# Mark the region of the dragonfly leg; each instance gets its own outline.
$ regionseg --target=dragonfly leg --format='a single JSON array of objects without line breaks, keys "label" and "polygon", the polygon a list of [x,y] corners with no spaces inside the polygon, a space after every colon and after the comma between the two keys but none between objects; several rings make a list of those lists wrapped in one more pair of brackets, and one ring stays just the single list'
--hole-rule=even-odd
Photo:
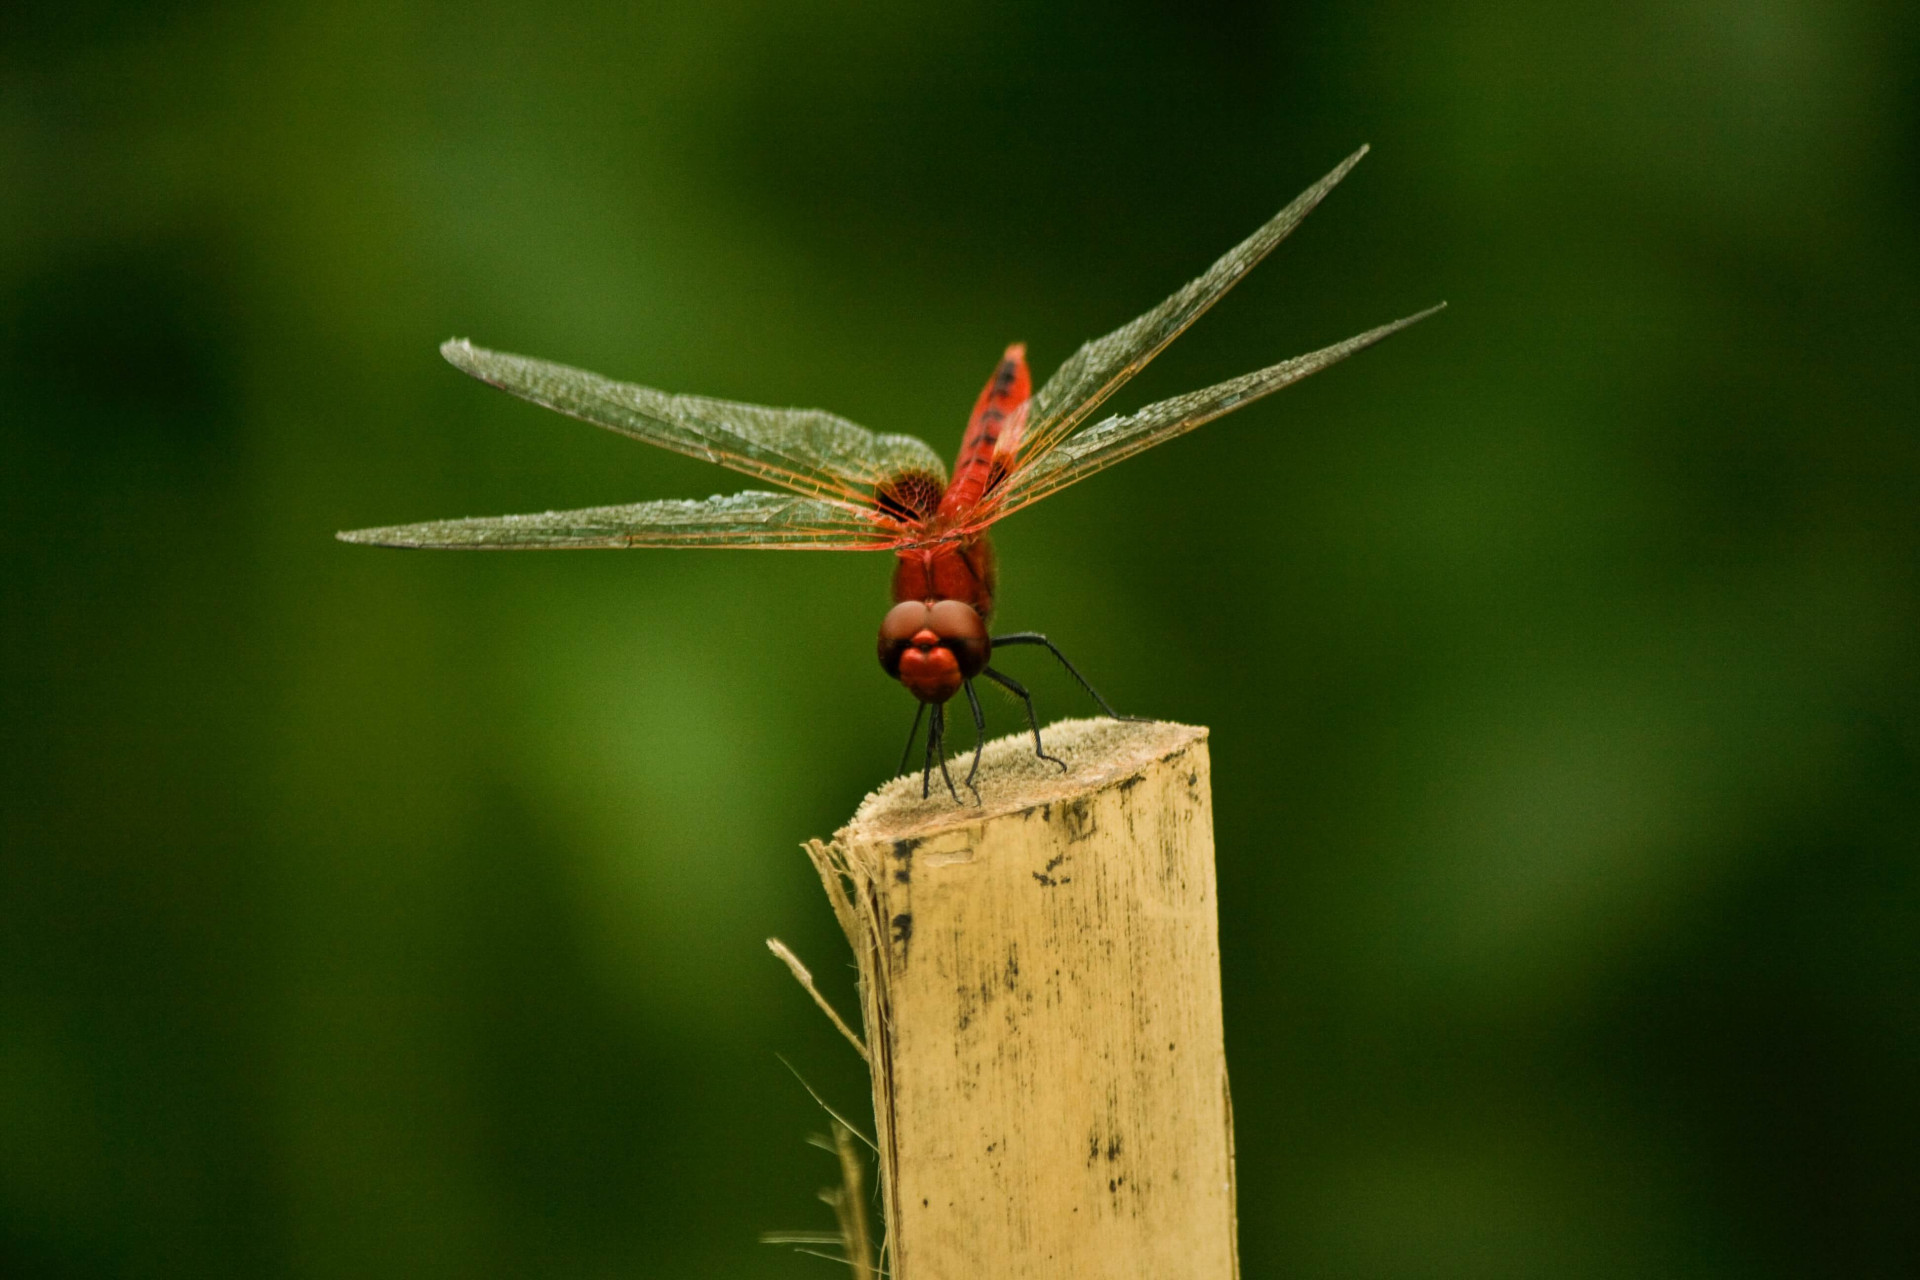
[{"label": "dragonfly leg", "polygon": [[930,797],[930,779],[934,757],[937,750],[941,718],[939,706],[935,705],[929,724],[923,767],[923,799]]},{"label": "dragonfly leg", "polygon": [[977,805],[982,803],[975,782],[984,744],[985,720],[984,713],[970,678],[963,683],[976,728],[976,745],[971,767],[964,783],[973,794]]},{"label": "dragonfly leg", "polygon": [[1044,635],[1036,632],[1020,632],[992,638],[990,644],[995,647],[1006,645],[1042,645],[1053,654],[1077,683],[1085,690],[1106,714],[1112,718],[1125,721],[1143,721],[1148,718],[1123,715],[1113,708],[1073,665],[1059,648]]},{"label": "dragonfly leg", "polygon": [[[945,784],[955,803],[960,803],[959,798],[948,768],[945,751],[944,735],[945,725],[944,704],[933,704],[929,730],[929,755],[937,761]],[[923,775],[923,799],[928,795],[929,775]]]},{"label": "dragonfly leg", "polygon": [[926,711],[927,703],[917,703],[916,714],[905,745],[896,776],[905,774],[913,745]]},{"label": "dragonfly leg", "polygon": [[1067,769],[1065,762],[1046,753],[1042,744],[1038,722],[1030,692],[1020,683],[988,666],[982,669],[981,673],[1009,690],[1023,701],[1035,743],[1036,755],[1059,766],[1064,773]]}]

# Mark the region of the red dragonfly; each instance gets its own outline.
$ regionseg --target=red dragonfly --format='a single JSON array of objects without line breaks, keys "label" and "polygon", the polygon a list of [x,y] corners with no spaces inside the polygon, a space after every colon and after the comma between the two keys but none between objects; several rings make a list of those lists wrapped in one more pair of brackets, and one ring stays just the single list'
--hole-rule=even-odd
[{"label": "red dragonfly", "polygon": [[931,708],[922,781],[926,796],[935,762],[957,803],[944,752],[945,703],[964,690],[976,730],[976,748],[965,784],[972,790],[986,722],[972,681],[990,678],[1023,701],[1038,756],[1066,768],[1045,752],[1031,695],[1022,684],[989,664],[995,648],[1028,645],[1046,647],[1106,713],[1118,716],[1047,636],[1034,632],[989,635],[997,574],[989,526],[1052,493],[1327,367],[1439,310],[1440,306],[1217,385],[1090,423],[1093,412],[1283,240],[1367,152],[1364,146],[1192,281],[1150,311],[1082,347],[1034,394],[1022,344],[1009,346],[973,408],[950,479],[933,448],[912,435],[876,434],[825,411],[766,407],[663,392],[553,363],[449,341],[440,350],[455,367],[525,399],[640,440],[727,467],[784,490],[512,516],[445,520],[340,533],[344,541],[408,548],[493,549],[692,547],[889,551],[895,554],[891,607],[878,632],[879,664],[920,701],[900,767],[904,772],[923,718]]}]

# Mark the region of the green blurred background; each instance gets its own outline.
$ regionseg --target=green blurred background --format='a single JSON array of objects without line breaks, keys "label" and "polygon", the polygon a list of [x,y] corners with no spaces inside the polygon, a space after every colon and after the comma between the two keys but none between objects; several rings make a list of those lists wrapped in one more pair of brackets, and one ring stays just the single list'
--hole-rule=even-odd
[{"label": "green blurred background", "polygon": [[[912,705],[871,659],[889,568],[883,557],[657,552],[526,557],[406,555],[335,544],[335,528],[731,491],[740,479],[523,405],[442,365],[435,344],[453,334],[677,390],[823,407],[950,448],[1003,343],[1028,340],[1039,371],[1166,295],[1362,141],[1376,151],[1283,249],[1124,394],[1122,408],[1246,370],[1447,298],[1446,314],[1303,385],[1050,500],[1002,526],[1003,625],[1050,631],[1125,708],[1213,726],[1228,1034],[1239,1130],[1242,1249],[1248,1277],[1910,1276],[1920,1272],[1920,521],[1920,16],[1900,0],[1574,0],[1529,4],[780,3],[612,4],[14,1],[0,17],[0,672],[0,1273],[10,1277],[824,1276],[834,1267],[755,1243],[760,1229],[827,1226],[819,1115],[774,1053],[843,1105],[864,1109],[858,1066],[760,943],[780,934],[848,1001],[845,953],[796,843],[834,829],[893,765]],[[1020,660],[1053,717],[1086,711],[1067,680]]]}]

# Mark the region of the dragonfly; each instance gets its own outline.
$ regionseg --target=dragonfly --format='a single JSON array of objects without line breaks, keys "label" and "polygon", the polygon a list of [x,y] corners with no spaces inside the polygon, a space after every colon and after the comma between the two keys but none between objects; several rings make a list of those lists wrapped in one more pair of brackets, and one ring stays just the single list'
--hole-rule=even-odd
[{"label": "dragonfly", "polygon": [[918,701],[899,772],[905,773],[923,718],[929,718],[921,780],[925,798],[936,763],[948,793],[959,802],[946,756],[947,704],[963,692],[976,730],[972,765],[964,784],[974,793],[986,723],[975,680],[991,680],[1023,703],[1037,756],[1065,769],[1045,748],[1032,695],[1024,684],[991,664],[996,651],[1021,646],[1045,647],[1108,716],[1118,714],[1046,634],[1029,631],[990,635],[998,573],[990,526],[1070,485],[1316,373],[1439,311],[1445,303],[1216,385],[1094,420],[1098,409],[1290,234],[1368,152],[1363,146],[1165,301],[1102,337],[1087,341],[1034,392],[1023,343],[1007,347],[968,418],[951,476],[936,449],[912,435],[875,433],[824,410],[770,407],[661,391],[540,359],[482,349],[461,338],[444,343],[440,352],[454,367],[526,400],[665,449],[719,464],[778,490],[496,517],[451,519],[342,532],[343,541],[391,547],[476,550],[690,547],[893,552],[892,605],[878,629],[878,663]]}]

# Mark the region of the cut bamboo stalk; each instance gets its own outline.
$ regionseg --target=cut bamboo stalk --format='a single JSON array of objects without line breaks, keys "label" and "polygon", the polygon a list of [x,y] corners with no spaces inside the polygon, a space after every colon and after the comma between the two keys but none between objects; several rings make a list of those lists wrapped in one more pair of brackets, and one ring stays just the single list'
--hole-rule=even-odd
[{"label": "cut bamboo stalk", "polygon": [[1237,1275],[1231,1119],[1223,1045],[1207,731],[1177,724],[1065,721],[1046,730],[1046,747],[1070,766],[1066,774],[1035,758],[1026,734],[988,744],[979,779],[980,806],[920,797],[920,778],[898,779],[870,797],[835,839],[807,846],[857,958],[874,1096],[889,1268],[893,1280],[1120,1280],[1224,1280]]}]

